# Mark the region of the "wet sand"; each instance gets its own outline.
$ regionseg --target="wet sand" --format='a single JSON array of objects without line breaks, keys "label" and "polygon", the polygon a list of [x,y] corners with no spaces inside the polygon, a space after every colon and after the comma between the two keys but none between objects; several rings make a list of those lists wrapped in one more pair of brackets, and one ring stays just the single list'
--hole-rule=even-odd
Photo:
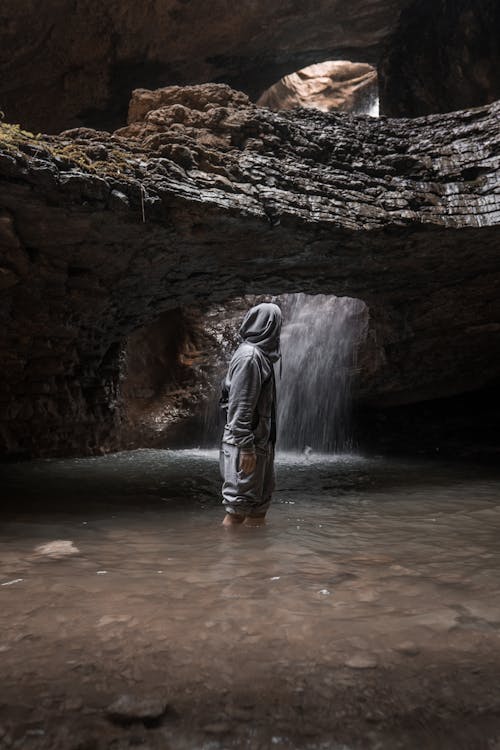
[{"label": "wet sand", "polygon": [[[279,486],[266,528],[221,529],[216,453],[197,451],[141,451],[94,459],[41,461],[2,467],[3,500],[0,539],[0,747],[47,748],[275,748],[495,748],[500,746],[500,477],[490,468],[369,459],[281,456],[278,465]],[[110,717],[106,709],[121,695],[129,696],[128,718]],[[144,720],[143,699],[161,704],[147,709],[157,717]]]}]

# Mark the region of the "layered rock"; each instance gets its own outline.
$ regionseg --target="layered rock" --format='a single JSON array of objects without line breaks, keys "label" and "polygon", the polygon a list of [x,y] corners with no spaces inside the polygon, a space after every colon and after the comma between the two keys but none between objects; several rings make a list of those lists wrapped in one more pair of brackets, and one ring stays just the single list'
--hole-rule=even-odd
[{"label": "layered rock", "polygon": [[500,374],[498,230],[500,217],[498,171],[500,134],[497,128],[499,105],[410,121],[326,114],[313,110],[278,113],[256,107],[242,94],[221,86],[212,85],[134,92],[129,125],[114,134],[81,129],[53,137],[34,137],[1,125],[0,176],[2,315],[2,452],[12,454],[91,452],[117,445],[120,438],[123,353],[125,338],[166,311],[194,305],[203,312],[211,303],[248,293],[321,292],[361,297],[370,307],[376,357],[361,394],[366,402],[405,403],[481,387]]}]

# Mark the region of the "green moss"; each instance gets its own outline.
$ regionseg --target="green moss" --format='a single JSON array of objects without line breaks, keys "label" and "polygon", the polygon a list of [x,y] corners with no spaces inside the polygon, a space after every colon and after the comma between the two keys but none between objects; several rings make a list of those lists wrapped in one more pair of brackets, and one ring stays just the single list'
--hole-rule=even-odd
[{"label": "green moss", "polygon": [[40,140],[39,137],[28,131],[23,130],[19,125],[0,122],[0,144],[10,150],[13,148],[18,149],[19,144],[24,143],[30,143],[36,146]]},{"label": "green moss", "polygon": [[49,138],[23,130],[19,125],[0,122],[0,149],[17,156],[22,152],[26,153],[24,147],[29,146],[34,149],[40,149],[41,155],[48,154],[54,158],[64,159],[69,171],[73,168],[77,170],[105,177],[110,176],[124,180],[133,178],[137,179],[143,176],[143,172],[135,162],[135,157],[124,149],[114,144],[98,144],[106,147],[106,159],[94,159],[89,152],[98,145],[91,142],[86,145],[76,143],[72,141],[50,137]]}]

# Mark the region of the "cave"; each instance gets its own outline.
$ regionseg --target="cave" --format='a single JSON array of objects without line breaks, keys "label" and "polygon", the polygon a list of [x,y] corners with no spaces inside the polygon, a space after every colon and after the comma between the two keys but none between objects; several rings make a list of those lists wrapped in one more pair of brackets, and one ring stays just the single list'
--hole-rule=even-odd
[{"label": "cave", "polygon": [[[498,599],[500,314],[500,150],[499,7],[495,0],[330,0],[301,4],[285,0],[230,6],[222,0],[159,0],[146,4],[17,0],[0,9],[0,354],[0,471],[3,489],[0,565],[3,682],[0,694],[0,747],[73,750],[124,748],[327,748],[494,748],[500,735],[498,683],[500,609]],[[223,379],[239,340],[240,324],[255,306],[282,315],[281,345],[273,370],[277,479],[266,525],[246,510],[230,529],[220,525],[238,510],[221,503],[227,478]]]},{"label": "cave", "polygon": [[3,289],[4,414],[1,437],[4,456],[64,455],[107,451],[127,440],[121,393],[125,343],[132,332],[173,311],[190,307],[199,312],[247,294],[319,293],[360,298],[369,306],[377,349],[361,399],[365,407],[392,408],[491,389],[500,375],[500,348],[494,333],[498,324],[498,104],[416,120],[323,113],[315,108],[274,111],[254,106],[246,95],[217,83],[155,90],[135,89],[129,108],[129,124],[112,134],[80,127],[57,136],[33,136],[15,126],[2,124],[3,148],[0,164],[7,188],[2,196]]}]

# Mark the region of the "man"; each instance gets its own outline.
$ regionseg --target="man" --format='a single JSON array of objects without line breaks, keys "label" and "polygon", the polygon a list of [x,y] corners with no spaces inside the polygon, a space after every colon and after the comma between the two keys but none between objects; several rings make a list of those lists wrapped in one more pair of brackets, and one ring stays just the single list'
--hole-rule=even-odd
[{"label": "man", "polygon": [[263,523],[270,504],[274,483],[274,448],[276,440],[276,391],[274,371],[274,363],[280,359],[281,310],[276,304],[263,303],[249,309],[239,330],[241,341],[230,362],[223,388],[222,405],[227,411],[226,423],[223,434],[221,452],[221,474],[224,480],[222,489],[223,503],[226,513],[223,526],[248,525],[259,525]]}]

